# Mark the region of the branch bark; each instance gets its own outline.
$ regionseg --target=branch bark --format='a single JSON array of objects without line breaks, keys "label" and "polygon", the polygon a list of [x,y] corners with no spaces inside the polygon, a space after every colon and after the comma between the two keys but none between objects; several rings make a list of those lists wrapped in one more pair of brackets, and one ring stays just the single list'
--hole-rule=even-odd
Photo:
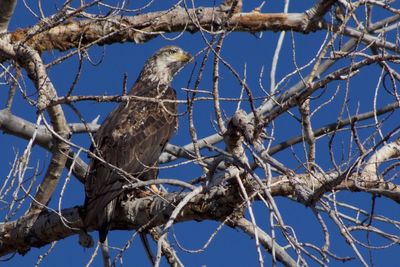
[{"label": "branch bark", "polygon": [[126,16],[109,16],[96,20],[77,20],[69,19],[66,23],[53,27],[46,25],[49,28],[37,34],[32,34],[29,28],[25,29],[19,29],[11,34],[11,40],[16,41],[27,40],[27,44],[39,52],[56,50],[65,51],[72,48],[83,47],[94,44],[102,45],[121,42],[122,41],[141,43],[148,41],[158,36],[163,33],[187,31],[193,33],[202,29],[208,31],[219,29],[223,26],[225,30],[230,31],[256,32],[265,31],[274,31],[289,30],[301,32],[305,32],[309,28],[307,13],[295,13],[287,14],[283,13],[269,14],[263,14],[254,12],[233,14],[230,19],[228,12],[222,12],[213,7],[209,8],[186,9],[178,7],[172,10],[155,12],[137,15],[132,17]]},{"label": "branch bark", "polygon": [[378,169],[379,165],[388,160],[392,158],[399,157],[400,155],[400,139],[397,139],[397,140],[391,143],[386,144],[381,148],[373,153],[372,155],[366,163],[366,167],[364,168],[363,173],[365,176],[371,178],[373,182],[373,180],[381,180],[379,177],[377,168]]},{"label": "branch bark", "polygon": [[[82,208],[77,207],[73,208],[65,209],[59,213],[43,211],[36,220],[34,215],[23,217],[17,221],[0,224],[0,235],[2,239],[0,246],[0,255],[4,255],[16,251],[20,253],[25,253],[32,247],[40,247],[56,240],[59,240],[78,233],[83,227],[83,223],[81,217]],[[117,208],[112,224],[111,229],[129,230],[134,229],[138,229],[146,225],[149,229],[166,223],[174,209],[174,205],[180,202],[188,193],[171,193],[163,196],[163,198],[153,196],[137,199],[125,201]],[[208,192],[197,195],[191,199],[176,219],[176,222],[190,221],[193,220],[200,221],[209,219],[216,220],[222,220],[234,214],[236,205],[240,198],[233,187],[226,189],[215,187]],[[86,230],[91,231],[97,230],[93,226],[89,226]]]},{"label": "branch bark", "polygon": [[[62,210],[58,213],[44,210],[37,218],[33,215],[23,217],[16,221],[0,224],[0,234],[1,238],[0,251],[0,256],[15,252],[24,254],[32,247],[40,247],[57,240],[60,240],[72,235],[77,234],[83,229],[83,223],[81,219],[82,207],[75,207]],[[117,209],[112,224],[111,229],[127,230],[138,229],[146,225],[149,229],[166,223],[174,210],[174,206],[182,200],[188,193],[175,192],[164,195],[163,198],[152,196],[124,201]],[[175,220],[175,222],[212,220],[224,221],[228,215],[234,223],[243,216],[238,207],[243,201],[235,186],[231,185],[226,187],[218,186],[212,187],[207,191],[193,197]],[[332,190],[347,190],[355,192],[368,192],[384,196],[400,204],[400,187],[395,184],[387,182],[365,182],[365,178],[358,174],[354,174],[340,184],[332,188],[328,186],[322,187],[327,193]],[[290,180],[294,177],[280,176],[274,179],[269,188],[272,196],[289,196],[296,197],[294,188]],[[301,180],[312,190],[316,190],[321,178],[310,180],[310,174],[298,174],[295,179]],[[88,226],[88,231],[98,230],[93,226]],[[254,181],[253,190],[257,190],[258,186]],[[335,174],[330,174],[334,180]]]},{"label": "branch bark", "polygon": [[[47,111],[51,120],[54,130],[61,138],[68,139],[70,133],[61,105],[59,105],[48,107],[51,99],[57,97],[56,91],[47,74],[44,66],[39,54],[34,50],[21,44],[10,45],[5,38],[0,40],[0,52],[7,57],[18,61],[21,66],[24,67],[35,86],[38,91],[39,95],[37,106],[40,112],[47,107]],[[47,204],[53,192],[66,163],[69,147],[66,143],[56,137],[53,141],[53,146],[51,147],[52,155],[51,161],[49,165],[42,183],[39,187],[35,197],[38,202],[33,202],[30,210],[33,212],[37,212],[42,210],[43,206]],[[38,205],[37,203],[41,203],[42,205]]]},{"label": "branch bark", "polygon": [[[35,35],[30,28],[16,30],[11,34],[11,38],[14,42],[23,41],[40,53],[55,50],[64,51],[74,48],[85,48],[95,44],[100,45],[123,42],[144,43],[162,34],[166,33],[187,31],[193,33],[201,30],[218,32],[222,28],[226,31],[248,32],[252,33],[266,31],[292,31],[306,33],[324,28],[336,32],[341,28],[323,22],[321,16],[331,4],[318,4],[318,12],[314,14],[315,10],[311,9],[303,13],[274,13],[268,14],[256,12],[244,13],[236,13],[229,16],[229,13],[213,7],[207,8],[186,9],[179,7],[171,10],[147,13],[134,16],[107,16],[97,20],[87,19],[79,20],[62,18],[67,22],[55,26],[49,25],[43,25]],[[394,51],[398,51],[396,45],[349,27],[345,27],[344,34],[353,37],[362,39],[366,43]]]}]

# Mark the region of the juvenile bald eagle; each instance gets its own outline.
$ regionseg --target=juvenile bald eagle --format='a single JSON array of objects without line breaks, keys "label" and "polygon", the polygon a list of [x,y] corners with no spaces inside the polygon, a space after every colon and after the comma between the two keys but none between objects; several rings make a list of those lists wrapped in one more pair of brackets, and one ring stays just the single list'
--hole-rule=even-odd
[{"label": "juvenile bald eagle", "polygon": [[[95,135],[95,143],[92,150],[106,162],[122,169],[136,178],[142,180],[156,179],[158,172],[156,168],[158,159],[168,141],[176,130],[178,122],[177,117],[177,103],[161,102],[166,99],[171,100],[176,100],[176,92],[170,85],[174,75],[191,57],[188,53],[175,46],[163,47],[147,60],[138,78],[128,94],[129,95],[159,99],[159,102],[133,100],[121,104],[109,114]],[[85,184],[86,199],[85,204],[85,225],[98,225],[100,242],[104,242],[106,238],[117,202],[124,192],[123,186],[129,183],[126,179],[109,166],[96,159],[92,159]]]}]

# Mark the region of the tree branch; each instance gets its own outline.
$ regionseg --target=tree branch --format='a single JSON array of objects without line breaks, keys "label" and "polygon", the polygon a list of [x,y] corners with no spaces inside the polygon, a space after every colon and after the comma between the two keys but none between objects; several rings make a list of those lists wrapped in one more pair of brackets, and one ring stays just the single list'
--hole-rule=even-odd
[{"label": "tree branch", "polygon": [[[30,140],[34,134],[36,125],[19,117],[14,115],[4,108],[3,110],[0,110],[0,130],[7,133],[17,136],[26,140]],[[42,147],[47,150],[51,151],[53,146],[53,137],[49,131],[43,126],[37,129],[36,136],[34,143]],[[73,166],[73,172],[74,176],[78,178],[82,182],[84,181],[86,173],[87,168],[87,164],[80,158],[75,158],[76,162]],[[72,163],[72,159],[74,158],[74,153],[71,151],[69,151],[66,166],[70,167]],[[81,129],[83,124],[78,125],[70,124],[69,126],[72,128]],[[95,129],[99,128],[97,126]]]},{"label": "tree branch", "polygon": [[[328,124],[322,127],[315,130],[313,134],[315,138],[319,137],[340,129],[349,125],[356,122],[366,120],[374,117],[375,116],[379,116],[386,113],[391,112],[399,108],[399,101],[394,102],[389,104],[375,111],[366,112],[364,113],[355,115],[347,119],[337,121],[333,123]],[[305,136],[301,135],[282,142],[270,148],[268,151],[269,154],[272,155],[287,148],[303,141]]]},{"label": "tree branch", "polygon": [[[55,50],[65,51],[72,48],[83,47],[94,44],[103,45],[125,41],[138,43],[142,43],[154,38],[163,33],[187,31],[193,33],[203,29],[209,31],[220,29],[223,25],[225,30],[230,31],[257,32],[270,30],[274,31],[289,30],[301,32],[305,32],[308,26],[307,24],[308,20],[306,13],[293,13],[289,14],[281,13],[272,14],[250,13],[241,13],[233,14],[231,18],[227,20],[229,14],[218,10],[213,7],[208,8],[186,9],[179,7],[171,10],[155,12],[137,15],[132,17],[126,16],[110,16],[95,20],[69,20],[64,24],[53,27],[47,25],[48,28],[37,34],[32,34],[29,29],[19,29],[11,34],[12,41],[18,41],[27,40],[27,44],[39,52]],[[220,24],[226,21],[225,25]]]},{"label": "tree branch", "polygon": [[[38,91],[38,101],[37,105],[40,112],[46,107],[54,130],[61,138],[68,139],[70,133],[61,105],[47,107],[50,101],[50,99],[57,97],[57,93],[46,72],[46,69],[38,52],[21,44],[17,44],[13,46],[5,42],[1,46],[3,53],[7,53],[8,57],[18,61],[20,65],[24,67],[35,86]],[[69,145],[57,138],[53,140],[53,146],[51,147],[52,157],[44,178],[35,196],[36,201],[32,202],[30,212],[37,212],[43,209],[43,205],[47,205],[56,186],[66,163],[69,149]]]},{"label": "tree branch", "polygon": [[366,166],[363,171],[364,175],[373,179],[374,180],[381,180],[379,177],[377,170],[380,164],[392,158],[400,156],[400,138],[395,141],[391,143],[386,144],[381,148],[373,153],[372,155],[366,163]]},{"label": "tree branch", "polygon": [[[80,207],[65,209],[59,213],[48,211],[43,211],[35,221],[35,216],[25,216],[18,220],[13,222],[0,224],[0,234],[2,241],[0,245],[0,256],[16,251],[20,253],[25,253],[32,247],[40,247],[56,240],[59,240],[78,233],[83,228],[83,224],[80,213],[82,212]],[[180,202],[188,193],[169,193],[162,197],[154,196],[125,201],[118,207],[114,216],[111,229],[129,230],[138,229],[147,224],[148,229],[165,224],[168,220],[174,209],[174,205]],[[214,220],[222,220],[234,213],[237,202],[242,201],[233,187],[223,189],[215,187],[206,193],[199,194],[193,197],[185,207],[176,219],[176,222],[180,222],[193,220],[200,221],[209,219]],[[92,226],[88,226],[87,230],[91,231],[98,230]]]},{"label": "tree branch", "polygon": [[[79,233],[83,227],[81,217],[82,207],[76,207],[63,210],[59,213],[44,210],[37,218],[33,215],[23,217],[16,221],[0,224],[0,234],[1,238],[0,251],[0,256],[16,251],[23,254],[27,252],[31,247],[40,247],[57,240]],[[117,209],[113,220],[111,229],[127,230],[138,229],[146,225],[149,229],[166,223],[177,205],[188,193],[168,193],[162,197],[152,196],[124,201]],[[212,220],[223,221],[230,215],[233,221],[241,217],[242,212],[238,211],[238,207],[243,201],[234,185],[228,186],[216,186],[203,193],[198,194],[192,198],[175,220],[175,222]],[[335,187],[323,186],[324,192],[331,192],[331,190],[347,190],[355,192],[368,192],[384,196],[400,204],[400,187],[392,183],[386,182],[365,182],[364,178],[358,174],[354,174]],[[272,196],[293,196],[295,191],[290,180],[294,176],[288,177],[283,175],[275,178],[269,188]],[[318,190],[318,184],[322,181],[320,176],[311,181],[309,174],[299,174],[294,177],[304,182],[304,186],[308,186],[310,190]],[[87,227],[88,231],[98,230],[93,225]],[[332,179],[336,178],[335,174],[327,174]],[[254,181],[254,190],[260,187]]]}]

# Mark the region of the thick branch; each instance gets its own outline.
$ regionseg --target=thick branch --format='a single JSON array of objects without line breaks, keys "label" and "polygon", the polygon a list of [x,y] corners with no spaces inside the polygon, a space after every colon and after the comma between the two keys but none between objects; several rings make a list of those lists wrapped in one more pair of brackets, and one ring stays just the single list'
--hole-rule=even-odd
[{"label": "thick branch", "polygon": [[[43,211],[36,220],[32,220],[32,216],[26,216],[17,221],[5,224],[0,224],[0,234],[2,237],[0,247],[0,256],[16,251],[23,253],[33,247],[40,247],[56,240],[59,240],[75,234],[84,226],[80,216],[81,208],[77,207],[68,209],[62,210],[63,221],[58,213]],[[161,198],[154,196],[131,200],[121,203],[121,206],[117,208],[113,221],[112,229],[129,230],[138,229],[146,225],[150,228],[164,224],[167,222],[176,204],[180,202],[188,193],[170,193]],[[222,220],[231,215],[234,211],[237,203],[241,201],[240,196],[232,186],[230,189],[215,188],[206,193],[200,194],[192,198],[182,211],[180,215],[176,218],[176,222],[180,222],[194,220],[199,221],[211,219],[212,220]],[[87,230],[91,231],[96,229],[90,226]]]},{"label": "thick branch", "polygon": [[[32,247],[40,247],[52,242],[78,233],[83,226],[80,214],[83,210],[79,207],[62,210],[63,221],[58,213],[43,211],[36,220],[32,220],[32,216],[28,217],[23,217],[17,221],[4,224],[0,224],[0,234],[2,243],[0,245],[0,256],[17,251],[24,254]],[[188,193],[169,193],[161,198],[153,196],[125,201],[117,208],[111,229],[129,230],[142,228],[144,224],[149,228],[165,224],[170,217],[175,205],[185,197]],[[241,217],[241,213],[237,208],[243,201],[234,186],[225,187],[217,186],[204,193],[199,194],[192,198],[174,222],[213,220],[221,221],[230,215],[233,221]],[[321,187],[326,192],[333,190],[347,190],[357,192],[368,192],[382,195],[400,204],[400,187],[392,183],[376,182],[366,182],[359,174],[355,174],[331,188],[328,183]],[[272,196],[293,196],[295,191],[290,180],[294,177],[280,176],[274,179],[271,185],[270,190]],[[309,174],[298,174],[295,179],[304,181],[304,186],[308,185],[309,189],[318,190],[318,183],[322,181],[321,177],[311,181]],[[328,174],[325,178],[336,179],[336,174]],[[92,231],[97,229],[89,226],[87,230]],[[259,188],[256,183],[253,188]]]},{"label": "thick branch", "polygon": [[[300,174],[290,177],[280,176],[275,179],[271,187],[271,195],[276,196],[294,196],[300,203],[309,204],[316,201],[325,193],[330,192],[333,190],[340,190],[356,192],[364,192],[378,194],[398,203],[400,203],[400,186],[390,182],[377,181],[376,176],[375,178],[356,173],[347,177],[343,174],[339,175],[335,173],[322,174],[314,173],[313,175],[305,174]],[[296,183],[292,182],[296,179]]]},{"label": "thick branch", "polygon": [[[36,125],[29,121],[24,120],[24,119],[14,115],[6,109],[2,109],[4,110],[0,110],[0,130],[4,132],[27,140],[31,139],[35,130]],[[39,145],[49,150],[50,151],[52,138],[50,133],[43,128],[37,129],[36,137],[34,143]]]},{"label": "thick branch", "polygon": [[[233,14],[231,18],[227,21],[229,13],[220,11],[214,8],[200,8],[187,10],[183,8],[179,7],[172,10],[155,12],[137,15],[132,17],[124,16],[109,16],[102,19],[94,20],[69,20],[65,23],[43,31],[38,34],[28,36],[29,29],[20,29],[12,33],[12,40],[17,41],[28,39],[28,44],[36,50],[40,52],[49,51],[56,49],[61,51],[93,44],[101,45],[127,41],[131,42],[140,43],[147,41],[158,36],[162,33],[188,31],[193,33],[203,29],[210,31],[213,29],[219,29],[223,26],[225,30],[230,31],[258,32],[270,30],[274,31],[289,30],[302,32],[306,31],[308,18],[305,13],[294,13],[290,14],[278,13],[274,14],[248,13],[243,13]],[[225,25],[220,24],[226,21]]]},{"label": "thick branch", "polygon": [[378,175],[377,170],[380,164],[392,158],[399,157],[400,155],[400,139],[397,139],[397,140],[391,143],[386,144],[381,148],[373,153],[373,154],[367,162],[363,172],[366,176],[373,178],[373,180],[378,179]]},{"label": "thick branch", "polygon": [[[215,31],[222,29],[229,31],[253,32],[270,31],[285,31],[306,32],[315,31],[323,27],[333,31],[340,31],[338,27],[323,22],[321,16],[334,1],[324,1],[330,4],[321,3],[316,14],[311,14],[309,10],[303,13],[276,13],[266,14],[257,12],[243,13],[236,13],[229,17],[229,12],[224,12],[213,7],[209,8],[186,9],[179,7],[172,10],[155,12],[131,16],[110,16],[95,20],[89,19],[79,20],[69,19],[65,23],[54,26],[48,25],[42,25],[38,34],[32,34],[30,29],[19,29],[11,34],[11,40],[16,41],[27,40],[27,44],[39,52],[55,50],[65,51],[74,48],[82,48],[95,44],[102,45],[121,42],[129,42],[142,43],[152,39],[164,33],[188,31],[192,33],[202,30]],[[396,45],[345,26],[344,34],[352,37],[361,38],[367,45],[372,43],[378,47],[383,47],[397,52]]]},{"label": "thick branch", "polygon": [[[46,72],[46,69],[38,52],[32,49],[19,44],[17,44],[13,49],[15,52],[15,59],[24,67],[39,93],[38,102],[37,106],[39,110],[43,110],[46,106],[55,133],[62,139],[68,139],[70,133],[64,113],[60,105],[47,107],[51,99],[56,98],[57,94],[55,89]],[[35,212],[39,211],[44,207],[37,204],[38,202],[46,206],[54,191],[66,163],[69,150],[69,145],[57,138],[55,138],[51,149],[52,157],[44,178],[35,196],[36,201],[32,203],[30,211]]]}]

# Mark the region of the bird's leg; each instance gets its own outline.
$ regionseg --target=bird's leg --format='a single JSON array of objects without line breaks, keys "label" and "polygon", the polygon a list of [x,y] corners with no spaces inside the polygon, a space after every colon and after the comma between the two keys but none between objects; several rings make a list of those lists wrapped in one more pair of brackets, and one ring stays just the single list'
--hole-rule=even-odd
[{"label": "bird's leg", "polygon": [[159,195],[163,194],[161,190],[154,184],[150,185],[150,187],[153,193]]},{"label": "bird's leg", "polygon": [[165,194],[155,185],[153,184],[149,186],[150,188],[145,190],[141,190],[141,192],[139,194],[140,197],[146,197],[156,195],[161,195]]}]

